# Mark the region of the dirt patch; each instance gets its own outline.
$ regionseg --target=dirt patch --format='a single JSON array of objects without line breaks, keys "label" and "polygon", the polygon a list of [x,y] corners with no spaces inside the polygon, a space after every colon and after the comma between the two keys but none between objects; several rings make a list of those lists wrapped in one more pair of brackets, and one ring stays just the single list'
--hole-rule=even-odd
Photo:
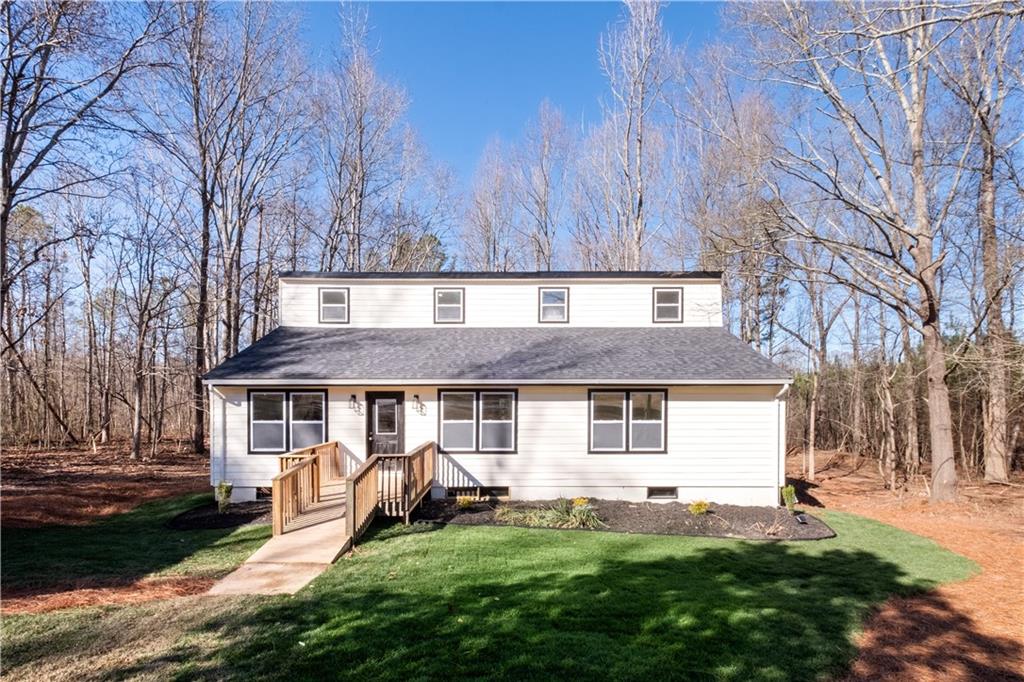
[{"label": "dirt patch", "polygon": [[48,586],[45,593],[33,593],[32,589],[20,590],[4,590],[2,614],[39,613],[63,609],[103,605],[136,604],[151,601],[204,593],[216,582],[214,578],[182,577],[145,579],[122,584],[97,582],[86,582],[63,586],[55,591],[52,586]]},{"label": "dirt patch", "polygon": [[[713,505],[708,513],[700,515],[691,514],[687,505],[675,502],[659,503],[645,503],[591,499],[590,503],[605,526],[598,530],[628,533],[738,538],[764,540],[812,540],[834,537],[835,533],[821,520],[808,516],[804,517],[806,524],[801,524],[787,511],[769,507],[753,507],[729,505]],[[496,511],[502,507],[525,511],[551,506],[555,501],[477,502],[465,509],[459,509],[454,500],[434,500],[423,503],[419,510],[419,520],[460,525],[514,525],[495,520]]]},{"label": "dirt patch", "polygon": [[269,525],[271,521],[271,512],[272,504],[270,500],[261,500],[254,502],[231,504],[225,513],[220,512],[216,503],[212,502],[186,511],[174,517],[167,522],[168,527],[175,530],[193,530],[234,528],[246,525]]},{"label": "dirt patch", "polygon": [[[829,452],[822,460],[829,462],[813,484],[797,479],[801,502],[860,514],[932,539],[951,550],[978,562],[983,572],[969,580],[944,586],[920,597],[890,600],[869,620],[859,642],[860,652],[846,680],[910,679],[917,680],[1024,680],[1024,476],[1017,472],[1011,486],[989,485],[974,480],[961,483],[958,503],[930,505],[924,478],[912,480],[906,489],[896,494],[885,489],[874,463]],[[790,461],[790,471],[799,471],[799,460]]]},{"label": "dirt patch", "polygon": [[2,509],[0,526],[29,528],[52,524],[84,525],[101,517],[128,511],[149,500],[194,492],[210,491],[207,457],[184,451],[169,442],[161,446],[155,457],[132,462],[127,456],[128,444],[101,445],[95,452],[90,448],[66,448],[46,450],[5,447],[0,462],[0,502]]}]

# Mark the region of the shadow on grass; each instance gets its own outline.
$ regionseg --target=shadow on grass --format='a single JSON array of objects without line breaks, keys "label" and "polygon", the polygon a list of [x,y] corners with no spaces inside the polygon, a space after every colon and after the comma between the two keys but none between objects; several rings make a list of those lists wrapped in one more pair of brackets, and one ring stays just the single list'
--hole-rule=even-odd
[{"label": "shadow on grass", "polygon": [[165,524],[177,514],[210,501],[210,494],[196,494],[147,503],[130,512],[102,519],[93,524],[81,526],[47,526],[29,529],[7,528],[3,529],[3,552],[0,558],[0,583],[6,597],[12,594],[23,596],[52,593],[74,587],[113,587],[131,584],[145,576],[167,570],[187,561],[194,561],[195,572],[217,574],[237,563],[238,554],[253,551],[270,532],[265,528],[253,526],[232,536],[234,528],[181,531],[169,529]]},{"label": "shadow on grass", "polygon": [[[931,580],[909,577],[900,567],[870,552],[838,548],[806,553],[784,543],[708,542],[657,547],[640,538],[573,539],[556,531],[437,530],[435,526],[413,526],[409,531],[377,525],[359,555],[345,561],[293,599],[269,601],[243,614],[227,610],[210,620],[160,660],[117,672],[118,677],[169,664],[191,679],[346,678],[378,679],[493,678],[812,680],[844,674],[856,651],[852,635],[872,610],[893,595],[918,595],[935,585]],[[970,619],[946,603],[934,603],[932,631],[956,627],[956,636],[934,647],[919,630],[894,628],[877,646],[884,661],[913,645],[922,648],[911,660],[935,672],[961,670],[978,679],[1021,680],[1015,671],[1020,647],[979,634]],[[866,675],[900,675],[901,669],[867,664]],[[990,653],[985,659],[972,655],[982,649]]]}]

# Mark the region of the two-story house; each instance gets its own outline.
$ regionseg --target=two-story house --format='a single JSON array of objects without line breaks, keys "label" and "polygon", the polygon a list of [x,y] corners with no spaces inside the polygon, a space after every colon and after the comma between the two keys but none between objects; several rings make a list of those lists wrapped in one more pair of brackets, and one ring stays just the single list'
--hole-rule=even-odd
[{"label": "two-story house", "polygon": [[424,441],[436,441],[439,449],[431,494],[438,496],[469,489],[522,500],[577,496],[630,500],[701,499],[722,503],[775,505],[784,480],[785,392],[791,377],[723,328],[720,272],[384,273],[285,272],[279,281],[280,327],[207,374],[211,409],[211,482],[231,481],[235,500],[251,499],[279,472],[277,455],[324,441],[339,441],[349,470],[374,453],[399,453]]}]

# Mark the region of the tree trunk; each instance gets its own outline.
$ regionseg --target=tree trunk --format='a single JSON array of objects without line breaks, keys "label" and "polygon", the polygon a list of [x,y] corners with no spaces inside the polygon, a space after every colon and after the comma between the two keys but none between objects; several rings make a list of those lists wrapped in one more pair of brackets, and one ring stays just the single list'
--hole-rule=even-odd
[{"label": "tree trunk", "polygon": [[901,332],[905,377],[903,383],[904,416],[906,433],[905,438],[905,453],[904,458],[910,474],[916,474],[920,469],[920,442],[918,429],[917,380],[914,364],[909,325],[905,321],[901,321]]},{"label": "tree trunk", "polygon": [[945,354],[937,320],[925,324],[923,331],[923,345],[927,383],[928,408],[929,412],[929,431],[931,450],[932,481],[931,500],[935,502],[955,500],[957,476],[952,431],[952,417],[950,407],[948,388],[945,382]]},{"label": "tree trunk", "polygon": [[816,475],[815,458],[816,424],[819,395],[819,375],[820,367],[813,375],[809,408],[808,413],[808,434],[806,454],[806,480],[813,482]]},{"label": "tree trunk", "polygon": [[[195,349],[193,371],[193,403],[192,448],[196,454],[205,454],[205,392],[202,378],[206,368],[206,325],[208,313],[208,303],[211,215],[213,209],[212,202],[208,197],[204,197],[202,211],[202,228],[199,263],[198,293],[195,324]],[[207,182],[204,176],[203,183]],[[204,183],[204,193],[206,188]]]},{"label": "tree trunk", "polygon": [[986,481],[1004,483],[1008,481],[1007,425],[1008,421],[1006,367],[1006,330],[1003,320],[1003,298],[1002,289],[1004,285],[996,226],[995,207],[995,177],[996,150],[992,132],[983,122],[981,129],[983,160],[979,186],[978,211],[981,234],[983,275],[988,323],[988,333],[985,341],[987,361],[987,399],[984,405],[984,477]]}]

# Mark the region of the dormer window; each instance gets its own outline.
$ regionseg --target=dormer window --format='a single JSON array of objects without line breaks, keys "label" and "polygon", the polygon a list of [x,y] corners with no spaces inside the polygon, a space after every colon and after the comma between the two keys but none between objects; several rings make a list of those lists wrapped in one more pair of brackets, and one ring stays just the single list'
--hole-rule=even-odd
[{"label": "dormer window", "polygon": [[349,288],[320,288],[319,293],[319,322],[329,324],[347,324],[349,320]]},{"label": "dormer window", "polygon": [[683,288],[653,288],[653,322],[658,323],[678,323],[683,321]]},{"label": "dormer window", "polygon": [[464,323],[464,288],[434,288],[434,323],[439,324],[459,324]]},{"label": "dormer window", "polygon": [[569,299],[569,292],[567,288],[539,288],[539,323],[567,323],[569,319],[568,303]]}]

